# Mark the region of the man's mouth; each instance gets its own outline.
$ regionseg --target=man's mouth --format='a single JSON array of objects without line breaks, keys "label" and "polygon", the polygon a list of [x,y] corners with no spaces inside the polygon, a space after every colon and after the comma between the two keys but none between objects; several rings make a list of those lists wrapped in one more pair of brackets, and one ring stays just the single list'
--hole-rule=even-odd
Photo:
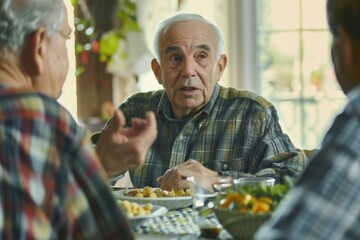
[{"label": "man's mouth", "polygon": [[196,90],[196,88],[192,87],[184,87],[180,89],[183,91],[191,91]]}]

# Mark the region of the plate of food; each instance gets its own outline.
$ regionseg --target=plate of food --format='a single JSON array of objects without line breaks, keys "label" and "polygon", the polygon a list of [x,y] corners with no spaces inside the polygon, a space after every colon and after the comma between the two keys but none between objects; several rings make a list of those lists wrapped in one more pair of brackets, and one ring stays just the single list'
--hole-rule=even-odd
[{"label": "plate of food", "polygon": [[120,200],[125,200],[136,203],[141,204],[150,204],[167,208],[168,210],[179,209],[187,207],[192,204],[192,199],[190,189],[185,190],[181,190],[177,192],[173,191],[167,191],[159,188],[145,187],[141,188],[125,189],[121,190],[113,191],[114,197]]},{"label": "plate of food", "polygon": [[132,226],[136,226],[140,224],[145,220],[151,218],[157,217],[163,215],[168,211],[166,207],[154,205],[149,203],[145,204],[140,204],[126,200],[118,200],[118,204],[123,208],[127,215],[129,219]]}]

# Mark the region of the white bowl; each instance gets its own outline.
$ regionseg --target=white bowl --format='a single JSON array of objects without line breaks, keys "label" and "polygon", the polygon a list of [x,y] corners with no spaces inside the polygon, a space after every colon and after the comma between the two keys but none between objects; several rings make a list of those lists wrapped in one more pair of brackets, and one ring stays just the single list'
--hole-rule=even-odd
[{"label": "white bowl", "polygon": [[124,195],[124,190],[116,190],[118,191],[113,191],[115,198],[122,200],[126,200],[140,204],[145,204],[150,203],[154,205],[166,207],[168,210],[179,209],[184,208],[190,206],[192,203],[192,198],[191,196],[171,197],[162,197],[156,198],[142,197],[144,198],[138,197],[133,197]]}]

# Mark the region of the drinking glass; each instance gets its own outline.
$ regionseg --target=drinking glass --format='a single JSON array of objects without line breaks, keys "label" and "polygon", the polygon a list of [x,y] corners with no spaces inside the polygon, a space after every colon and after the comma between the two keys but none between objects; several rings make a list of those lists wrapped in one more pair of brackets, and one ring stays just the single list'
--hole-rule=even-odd
[{"label": "drinking glass", "polygon": [[275,182],[275,178],[269,177],[246,177],[248,178],[244,178],[234,179],[234,185],[236,190],[241,187],[245,185],[259,185],[274,186]]},{"label": "drinking glass", "polygon": [[221,176],[219,177],[196,179],[193,177],[188,178],[191,188],[193,204],[192,206],[197,214],[197,220],[198,226],[200,230],[201,236],[207,238],[216,238],[220,234],[222,227],[218,221],[215,215],[213,210],[215,203],[216,195],[223,193],[228,189],[234,187],[233,180],[230,176]]}]

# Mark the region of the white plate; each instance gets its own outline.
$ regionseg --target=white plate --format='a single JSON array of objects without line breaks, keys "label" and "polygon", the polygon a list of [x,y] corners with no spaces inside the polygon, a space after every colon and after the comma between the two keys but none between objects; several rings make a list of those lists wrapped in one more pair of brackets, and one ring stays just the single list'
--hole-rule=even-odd
[{"label": "white plate", "polygon": [[152,218],[160,216],[166,213],[167,213],[168,210],[164,207],[163,206],[159,206],[153,205],[153,208],[151,213],[146,215],[141,216],[137,216],[127,217],[131,220],[136,220]]},{"label": "white plate", "polygon": [[134,216],[128,217],[130,221],[131,226],[134,227],[141,224],[142,223],[146,220],[149,219],[157,217],[163,215],[168,211],[165,207],[161,206],[159,206],[153,205],[153,208],[151,213],[143,216]]},{"label": "white plate", "polygon": [[168,210],[179,209],[187,207],[191,205],[192,203],[192,196],[172,197],[151,198],[147,197],[142,198],[138,197],[133,197],[124,195],[124,191],[127,191],[125,190],[116,190],[118,191],[113,191],[115,198],[122,200],[126,200],[138,203],[139,204],[145,204],[150,203],[157,206],[162,206],[168,209]]}]

